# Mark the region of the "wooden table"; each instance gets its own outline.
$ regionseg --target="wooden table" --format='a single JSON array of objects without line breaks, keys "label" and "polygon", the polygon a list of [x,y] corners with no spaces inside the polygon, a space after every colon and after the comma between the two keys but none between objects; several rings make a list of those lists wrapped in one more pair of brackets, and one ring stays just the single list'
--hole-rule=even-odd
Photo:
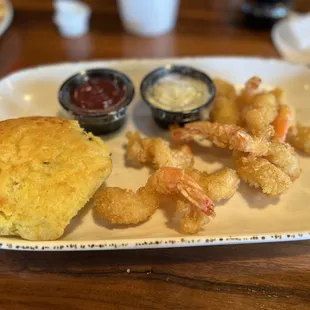
[{"label": "wooden table", "polygon": [[[59,252],[41,253],[0,251],[0,309],[196,309],[310,309],[310,242],[293,242],[287,243],[172,249],[93,252]],[[116,9],[114,0],[88,1],[94,10],[90,33],[83,38],[72,40],[61,38],[52,22],[52,1],[32,0],[14,0],[15,14],[13,25],[0,40],[0,76],[15,70],[30,66],[67,61],[109,58],[155,57],[203,55],[236,55],[278,57],[267,30],[249,30],[239,22],[237,10],[241,1],[215,0],[183,0],[178,25],[174,32],[156,39],[144,39],[128,35],[123,30]],[[296,8],[302,11],[310,10],[309,0],[296,1]]]}]

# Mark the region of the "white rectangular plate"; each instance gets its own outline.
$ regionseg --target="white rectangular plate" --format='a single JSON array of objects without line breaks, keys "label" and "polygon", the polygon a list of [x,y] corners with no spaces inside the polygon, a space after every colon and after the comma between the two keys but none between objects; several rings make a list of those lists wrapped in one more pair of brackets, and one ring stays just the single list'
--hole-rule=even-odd
[{"label": "white rectangular plate", "polygon": [[[216,206],[217,217],[209,222],[198,235],[182,235],[178,230],[178,226],[164,210],[158,210],[149,221],[137,226],[124,227],[114,226],[104,222],[94,221],[91,205],[86,206],[72,221],[61,239],[48,242],[33,242],[11,237],[0,237],[1,249],[38,250],[94,250],[175,247],[264,242],[310,239],[310,157],[299,155],[303,172],[301,176],[288,191],[278,198],[270,198],[242,183],[238,192],[229,200]],[[118,133],[104,137],[113,154],[113,172],[106,185],[135,189],[145,183],[149,172],[148,168],[136,169],[125,166],[124,154],[125,134],[128,130],[139,130],[143,135],[167,137],[167,133],[156,126],[151,117],[149,107],[142,102],[138,91],[142,77],[156,67],[169,63],[190,65],[204,71],[213,77],[220,77],[240,85],[253,75],[261,76],[266,87],[279,86],[285,90],[287,103],[294,107],[299,121],[309,125],[310,117],[310,70],[302,66],[294,65],[282,61],[253,58],[229,58],[215,57],[209,58],[158,59],[84,62],[80,63],[70,63],[39,67],[18,72],[7,77],[0,82],[0,119],[37,115],[50,116],[62,115],[57,99],[58,89],[64,80],[80,70],[99,67],[110,67],[122,71],[132,79],[136,88],[136,95],[129,112],[127,125]],[[233,167],[230,154],[223,149],[212,148],[199,151],[196,162],[197,168],[211,172],[225,166]]]}]

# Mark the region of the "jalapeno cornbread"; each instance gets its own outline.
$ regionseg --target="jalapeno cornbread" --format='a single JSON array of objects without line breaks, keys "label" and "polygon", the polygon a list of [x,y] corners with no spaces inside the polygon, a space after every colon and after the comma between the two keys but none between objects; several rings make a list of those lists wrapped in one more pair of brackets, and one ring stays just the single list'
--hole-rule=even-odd
[{"label": "jalapeno cornbread", "polygon": [[99,138],[83,130],[76,121],[66,120],[53,117],[29,117],[0,121],[0,235],[15,235],[30,240],[54,240],[60,237],[71,220],[77,213],[89,200],[111,172],[112,164],[109,152],[104,142]]}]

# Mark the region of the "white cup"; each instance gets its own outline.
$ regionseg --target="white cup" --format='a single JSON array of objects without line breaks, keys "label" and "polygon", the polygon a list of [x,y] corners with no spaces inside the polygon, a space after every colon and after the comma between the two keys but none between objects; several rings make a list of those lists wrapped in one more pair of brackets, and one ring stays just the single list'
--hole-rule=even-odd
[{"label": "white cup", "polygon": [[58,28],[62,36],[67,37],[79,37],[83,35],[88,32],[89,28],[89,21],[91,12],[89,6],[79,1],[59,0],[54,2],[54,5],[56,12],[54,16],[54,21]]},{"label": "white cup", "polygon": [[170,31],[175,27],[179,9],[179,0],[118,0],[118,6],[121,19],[124,27],[128,32],[136,35],[152,37],[164,34]]},{"label": "white cup", "polygon": [[57,15],[54,17],[54,21],[57,26],[60,33],[63,37],[69,38],[73,38],[80,37],[88,32],[89,28],[89,25],[88,20],[79,20],[79,21],[71,19],[70,21],[64,22],[60,17],[59,19]]}]

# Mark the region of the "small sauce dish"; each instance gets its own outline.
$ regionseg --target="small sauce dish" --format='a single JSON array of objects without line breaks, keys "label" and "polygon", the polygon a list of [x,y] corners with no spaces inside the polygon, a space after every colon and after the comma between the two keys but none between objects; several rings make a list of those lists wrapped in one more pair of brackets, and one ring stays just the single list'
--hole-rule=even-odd
[{"label": "small sauce dish", "polygon": [[146,75],[142,81],[140,87],[141,96],[146,103],[150,106],[154,120],[161,127],[166,129],[171,125],[177,124],[182,126],[186,123],[196,121],[201,119],[202,109],[206,107],[211,103],[215,96],[215,86],[211,78],[206,74],[198,70],[187,66],[167,65],[158,68]]},{"label": "small sauce dish", "polygon": [[78,120],[81,126],[87,130],[92,132],[97,135],[110,133],[116,131],[125,124],[127,107],[131,102],[135,93],[132,81],[124,74],[118,71],[110,69],[89,69],[78,73],[72,76],[65,81],[60,88],[58,98],[60,104],[74,119]]}]

